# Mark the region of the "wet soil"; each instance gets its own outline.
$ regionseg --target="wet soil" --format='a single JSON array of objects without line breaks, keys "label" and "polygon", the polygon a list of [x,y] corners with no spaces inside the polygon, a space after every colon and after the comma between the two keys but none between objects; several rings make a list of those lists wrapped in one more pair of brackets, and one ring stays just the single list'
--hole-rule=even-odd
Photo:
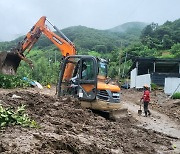
[{"label": "wet soil", "polygon": [[[154,91],[151,91],[150,95],[151,99],[149,107],[152,110],[154,110],[166,115],[173,121],[175,121],[179,126],[180,124],[180,100],[178,99],[172,99],[168,96],[164,94],[162,90],[158,90]],[[142,97],[143,91],[139,91],[132,89],[126,90],[122,89],[121,96],[122,94],[122,101],[125,102],[131,102],[131,103],[139,105],[140,103],[140,98]]]},{"label": "wet soil", "polygon": [[[138,119],[136,114],[131,111],[128,116],[117,121],[112,121],[92,112],[90,109],[82,109],[78,100],[70,97],[64,97],[57,99],[54,95],[55,89],[46,89],[42,91],[38,91],[33,89],[4,90],[0,89],[0,98],[2,106],[10,106],[15,108],[21,104],[25,104],[27,114],[39,124],[41,128],[23,128],[20,126],[10,126],[6,128],[0,129],[0,153],[65,153],[67,154],[72,153],[123,153],[131,154],[160,153],[172,153],[176,150],[172,149],[172,144],[175,139],[172,134],[168,136],[167,134],[145,126],[143,125],[143,120]],[[132,102],[133,99],[129,98],[128,92],[130,94],[133,92],[122,91],[122,100],[124,97],[124,102]],[[22,97],[18,99],[12,98],[13,93]],[[133,102],[132,106],[137,104]]]},{"label": "wet soil", "polygon": [[175,153],[180,153],[180,116],[179,118],[180,110],[180,100],[174,100],[169,98],[169,96],[165,95],[162,90],[151,91],[151,100],[149,106],[151,112],[151,116],[147,117],[144,117],[144,112],[140,117],[137,113],[140,108],[140,103],[142,106],[142,112],[143,110],[143,105],[140,101],[140,99],[143,93],[142,91],[139,91],[131,89],[129,90],[122,90],[122,94],[123,106],[128,108],[128,110],[132,115],[139,123],[138,127],[139,126],[141,126],[144,128],[156,131],[164,134],[170,138],[174,139],[171,141],[173,146],[175,147],[174,152]]}]

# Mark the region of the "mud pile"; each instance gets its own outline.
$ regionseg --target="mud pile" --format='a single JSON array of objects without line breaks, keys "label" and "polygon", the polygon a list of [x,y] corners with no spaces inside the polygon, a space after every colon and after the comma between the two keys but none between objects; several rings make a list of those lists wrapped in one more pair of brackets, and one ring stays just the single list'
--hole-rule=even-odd
[{"label": "mud pile", "polygon": [[[79,102],[73,98],[65,98],[57,99],[51,96],[42,94],[36,92],[20,91],[16,91],[4,94],[0,94],[0,98],[2,106],[12,106],[15,108],[21,104],[25,104],[28,115],[37,122],[41,127],[37,129],[31,128],[23,128],[19,126],[11,126],[1,130],[0,135],[0,152],[5,153],[80,153],[126,153],[130,154],[141,153],[156,153],[168,150],[171,148],[171,143],[166,137],[153,131],[144,129],[135,125],[135,121],[130,117],[128,117],[119,121],[110,121],[94,113],[90,110],[81,108]],[[15,99],[11,97],[15,94],[22,97],[21,99]]]},{"label": "mud pile", "polygon": [[168,100],[166,101],[164,102],[166,103],[159,104],[155,103],[157,104],[152,104],[153,108],[154,108],[160,112],[165,114],[169,117],[174,121],[176,121],[179,125],[180,123],[180,115],[179,117],[180,113],[180,101],[178,100]]}]

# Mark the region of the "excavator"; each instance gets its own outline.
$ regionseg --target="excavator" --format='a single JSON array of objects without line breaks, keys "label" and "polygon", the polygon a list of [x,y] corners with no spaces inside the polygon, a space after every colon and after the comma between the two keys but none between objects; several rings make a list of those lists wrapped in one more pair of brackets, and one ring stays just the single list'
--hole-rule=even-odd
[{"label": "excavator", "polygon": [[[22,59],[32,67],[33,67],[33,63],[24,55],[25,51],[30,52],[34,44],[38,41],[39,37],[43,34],[57,46],[62,55],[62,62],[60,70],[57,88],[57,97],[70,95],[79,99],[82,107],[100,111],[108,113],[110,117],[119,118],[119,116],[126,115],[127,109],[121,107],[120,98],[120,89],[118,85],[109,81],[107,74],[108,63],[106,60],[87,55],[78,55],[74,44],[55,26],[44,16],[42,16],[26,35],[22,41],[18,43],[17,47],[13,48],[8,52],[0,52],[0,73],[12,75],[15,75],[18,67]],[[56,30],[58,34],[55,33],[47,26],[46,21]]]}]

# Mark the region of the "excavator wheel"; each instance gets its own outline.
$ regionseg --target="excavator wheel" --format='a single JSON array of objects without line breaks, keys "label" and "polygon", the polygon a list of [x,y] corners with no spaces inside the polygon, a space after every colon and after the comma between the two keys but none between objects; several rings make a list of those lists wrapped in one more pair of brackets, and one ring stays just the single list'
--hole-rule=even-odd
[{"label": "excavator wheel", "polygon": [[5,74],[11,75],[15,75],[18,67],[20,63],[21,59],[15,52],[11,51],[9,52],[0,52],[0,73]]}]

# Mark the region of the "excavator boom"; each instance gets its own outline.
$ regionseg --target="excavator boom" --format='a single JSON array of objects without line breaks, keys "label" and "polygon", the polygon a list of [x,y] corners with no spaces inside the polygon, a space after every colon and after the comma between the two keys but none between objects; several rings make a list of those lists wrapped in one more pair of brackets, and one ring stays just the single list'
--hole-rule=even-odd
[{"label": "excavator boom", "polygon": [[[31,29],[26,35],[22,41],[18,43],[17,47],[16,47],[10,50],[12,51],[6,52],[0,52],[0,71],[1,73],[14,75],[16,72],[20,62],[23,60],[28,63],[31,67],[33,67],[32,62],[25,57],[23,53],[27,50],[28,53],[31,49],[32,49],[33,45],[37,42],[42,33],[57,46],[63,57],[65,57],[76,54],[76,50],[74,45],[57,27],[53,25],[49,22],[45,16],[42,16],[38,21]],[[60,34],[60,36],[51,31],[46,24],[46,21],[50,23],[56,31]],[[70,78],[71,74],[68,73],[72,71],[70,71],[72,66],[70,66],[68,71],[66,71],[66,75],[64,75],[68,78]]]}]

